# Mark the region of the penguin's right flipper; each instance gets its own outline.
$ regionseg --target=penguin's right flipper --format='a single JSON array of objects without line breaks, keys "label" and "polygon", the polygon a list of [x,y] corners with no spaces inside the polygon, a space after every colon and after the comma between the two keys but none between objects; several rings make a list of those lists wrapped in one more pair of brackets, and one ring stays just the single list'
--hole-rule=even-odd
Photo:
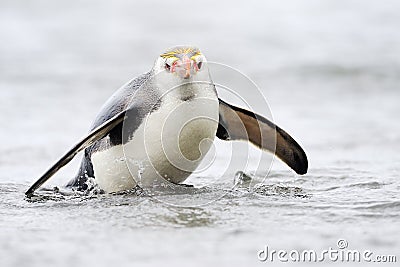
[{"label": "penguin's right flipper", "polygon": [[70,150],[62,157],[49,169],[28,189],[25,194],[29,198],[34,192],[38,188],[49,179],[60,169],[72,160],[76,155],[78,153],[91,145],[95,142],[106,136],[110,131],[124,120],[127,111],[123,111],[105,122],[93,130],[79,142]]}]

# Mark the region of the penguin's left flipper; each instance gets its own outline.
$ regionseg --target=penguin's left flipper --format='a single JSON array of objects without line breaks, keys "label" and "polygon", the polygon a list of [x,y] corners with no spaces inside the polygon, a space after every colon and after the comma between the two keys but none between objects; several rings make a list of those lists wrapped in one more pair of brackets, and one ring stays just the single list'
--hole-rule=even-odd
[{"label": "penguin's left flipper", "polygon": [[28,197],[32,196],[34,192],[38,188],[49,179],[60,169],[68,163],[74,158],[76,154],[88,147],[98,140],[106,136],[112,129],[123,121],[125,117],[126,112],[125,111],[118,114],[112,118],[108,120],[93,130],[79,142],[62,157],[49,169],[28,189],[25,194]]},{"label": "penguin's left flipper", "polygon": [[308,162],[307,157],[304,151],[300,146],[290,135],[267,119],[259,115],[247,110],[231,105],[220,99],[219,100],[219,124],[217,132],[217,137],[223,140],[245,140],[249,141],[258,147],[273,153],[284,162],[298,174],[307,174]]}]

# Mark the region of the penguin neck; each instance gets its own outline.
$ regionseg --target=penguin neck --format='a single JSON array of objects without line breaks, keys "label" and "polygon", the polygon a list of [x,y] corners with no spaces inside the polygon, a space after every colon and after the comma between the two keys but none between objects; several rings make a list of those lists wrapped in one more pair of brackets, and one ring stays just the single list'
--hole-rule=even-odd
[{"label": "penguin neck", "polygon": [[184,101],[189,101],[194,99],[203,97],[212,98],[216,98],[217,96],[214,86],[209,76],[204,78],[205,77],[195,77],[188,79],[181,79],[177,77],[170,74],[168,74],[163,77],[157,77],[156,81],[157,87],[163,99],[177,100]]}]

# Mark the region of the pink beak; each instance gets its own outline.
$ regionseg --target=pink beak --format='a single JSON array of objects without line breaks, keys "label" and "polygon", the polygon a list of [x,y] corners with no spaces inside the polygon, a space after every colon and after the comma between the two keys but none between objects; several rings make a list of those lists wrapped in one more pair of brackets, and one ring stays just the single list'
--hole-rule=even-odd
[{"label": "pink beak", "polygon": [[190,58],[186,56],[185,56],[181,59],[183,60],[179,60],[176,62],[175,63],[173,67],[172,72],[177,72],[178,75],[185,79],[187,79],[191,76],[192,62]]}]

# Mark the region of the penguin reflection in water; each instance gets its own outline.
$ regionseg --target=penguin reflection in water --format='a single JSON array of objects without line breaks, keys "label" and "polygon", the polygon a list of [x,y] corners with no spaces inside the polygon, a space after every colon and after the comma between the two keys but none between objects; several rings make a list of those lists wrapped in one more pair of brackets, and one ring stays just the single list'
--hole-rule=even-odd
[{"label": "penguin reflection in water", "polygon": [[211,79],[206,59],[197,47],[179,46],[169,49],[158,57],[152,69],[148,72],[132,80],[113,94],[104,105],[95,120],[89,133],[32,185],[26,193],[28,197],[61,168],[69,162],[79,152],[84,150],[84,156],[76,177],[67,185],[84,191],[87,187],[88,177],[92,177],[101,189],[109,193],[132,189],[137,185],[151,185],[155,179],[162,179],[179,185],[197,168],[211,146],[215,136],[223,140],[242,140],[249,141],[259,148],[273,153],[297,173],[302,175],[307,172],[308,162],[304,151],[290,135],[267,119],[250,111],[231,105],[218,97],[215,87]]}]

